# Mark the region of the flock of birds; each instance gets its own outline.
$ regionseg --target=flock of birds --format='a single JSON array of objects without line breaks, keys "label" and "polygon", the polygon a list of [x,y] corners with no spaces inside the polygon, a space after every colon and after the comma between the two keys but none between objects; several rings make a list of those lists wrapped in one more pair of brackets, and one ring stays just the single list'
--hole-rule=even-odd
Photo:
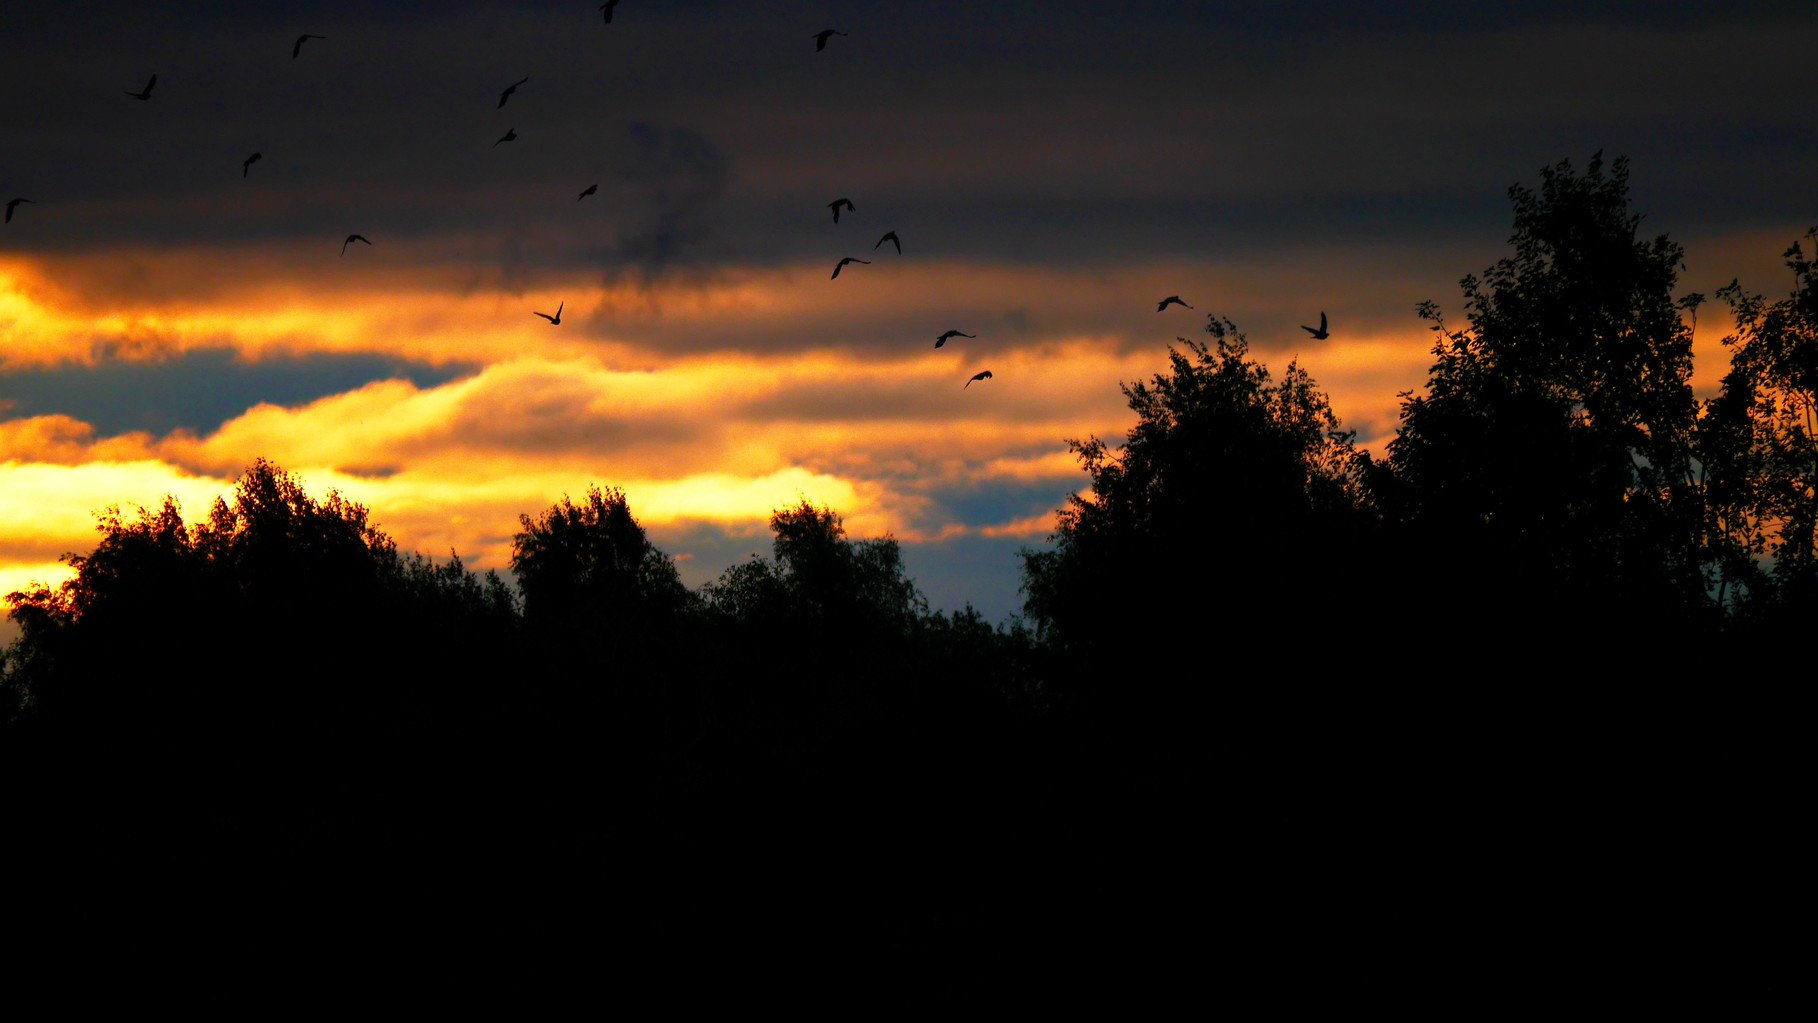
[{"label": "flock of birds", "polygon": [[[849,197],[840,197],[826,204],[836,225],[840,223],[841,211],[856,213],[856,207]],[[159,77],[154,73],[140,91],[123,90],[125,94],[143,102],[150,101]],[[496,109],[503,109],[519,87],[531,81],[528,75],[506,86],[500,94]],[[813,34],[816,52],[824,51],[832,37],[848,34],[834,29],[826,29]],[[949,328],[935,339],[934,346],[937,350],[954,338],[975,339],[976,335]],[[904,250],[896,230],[892,229],[884,234],[873,246],[874,253],[887,242],[891,243],[899,257]],[[313,40],[326,40],[328,36],[306,33],[295,38],[292,49],[292,60],[298,59],[306,42]],[[851,264],[869,265],[873,261],[844,255],[833,268],[831,279],[838,279],[843,269]],[[1315,340],[1324,340],[1330,337],[1326,313],[1321,311],[1319,328],[1302,326]],[[4,222],[11,223],[18,205],[36,202],[28,198],[15,197],[5,203]],[[1179,305],[1190,310],[1195,309],[1177,295],[1171,295],[1158,302],[1157,312],[1163,312],[1171,305]],[[340,255],[345,258],[348,247],[356,241],[371,246],[372,242],[361,233],[349,233],[344,240]],[[533,315],[546,319],[552,327],[561,325],[565,300],[554,315],[532,310]],[[611,24],[618,0],[610,0],[600,5],[605,24]],[[248,177],[252,165],[262,159],[262,153],[254,151],[242,163],[242,177]],[[994,378],[991,371],[983,370],[971,376],[963,386],[968,389],[971,383]],[[513,127],[493,143],[493,148],[517,139],[518,135]],[[577,202],[596,194],[599,186],[595,183],[582,190],[577,197]]]}]

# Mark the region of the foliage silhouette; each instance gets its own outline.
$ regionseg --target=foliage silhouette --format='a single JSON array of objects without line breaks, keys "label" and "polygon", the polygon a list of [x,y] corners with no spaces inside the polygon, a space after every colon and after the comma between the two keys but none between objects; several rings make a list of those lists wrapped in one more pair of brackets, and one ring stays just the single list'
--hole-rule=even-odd
[{"label": "foliage silhouette", "polygon": [[343,821],[370,816],[385,797],[385,780],[418,753],[429,721],[471,723],[476,688],[439,675],[459,660],[470,673],[498,665],[515,611],[501,579],[474,580],[456,561],[447,566],[399,556],[392,541],[369,522],[367,510],[335,493],[318,502],[296,477],[261,459],[238,478],[232,503],[218,499],[206,520],[191,529],[172,498],[129,521],[110,508],[96,524],[102,538],[91,553],[66,557],[76,574],[55,589],[40,584],[9,596],[22,632],[9,657],[6,684],[21,712],[7,730],[67,767],[58,784],[70,807],[89,802],[109,807],[137,826],[195,826],[197,820],[221,817],[270,825],[298,812]]},{"label": "foliage silhouette", "polygon": [[1403,394],[1402,423],[1389,447],[1388,470],[1371,481],[1386,511],[1431,558],[1410,558],[1425,581],[1424,606],[1470,632],[1532,626],[1581,632],[1617,621],[1706,621],[1709,609],[1699,547],[1703,500],[1692,474],[1696,406],[1690,387],[1691,333],[1673,293],[1683,253],[1667,236],[1638,240],[1639,215],[1630,213],[1627,162],[1618,158],[1607,170],[1599,153],[1580,176],[1565,161],[1543,170],[1539,191],[1513,186],[1513,252],[1483,274],[1462,279],[1468,327],[1451,330],[1431,301],[1419,309],[1439,335],[1424,395]]},{"label": "foliage silhouette", "polygon": [[[1262,643],[1275,636],[1301,633],[1321,604],[1341,599],[1345,566],[1370,518],[1363,478],[1368,465],[1305,370],[1292,363],[1278,383],[1248,352],[1248,342],[1230,321],[1209,316],[1213,347],[1184,338],[1170,352],[1170,372],[1122,388],[1137,419],[1122,448],[1113,449],[1097,438],[1068,441],[1091,480],[1091,495],[1072,495],[1047,550],[1023,551],[1025,610],[1059,657],[1098,657],[1192,636],[1209,626]],[[1124,672],[1102,685],[1135,686],[1152,679],[1148,672]]]},{"label": "foliage silhouette", "polygon": [[[1783,254],[1795,280],[1789,297],[1773,302],[1745,291],[1735,280],[1718,292],[1734,312],[1736,333],[1723,339],[1733,354],[1720,394],[1708,402],[1701,426],[1701,467],[1710,497],[1710,539],[1720,570],[1720,585],[1742,595],[1773,596],[1791,607],[1818,608],[1818,263],[1818,227],[1805,234],[1814,251],[1811,257],[1797,241]],[[1762,560],[1771,560],[1772,576],[1763,573]]]},{"label": "foliage silhouette", "polygon": [[514,538],[510,564],[523,595],[525,620],[532,629],[570,634],[606,623],[619,630],[644,628],[680,613],[688,597],[672,560],[652,544],[632,514],[622,490],[594,486],[578,507],[567,496],[537,517],[520,516],[521,529]]},{"label": "foliage silhouette", "polygon": [[739,680],[716,690],[714,700],[737,722],[736,733],[727,737],[726,753],[768,761],[804,785],[817,757],[848,759],[860,752],[850,747],[834,751],[834,745],[871,741],[887,709],[913,682],[917,670],[910,653],[928,606],[904,570],[897,541],[890,539],[848,540],[841,516],[803,500],[797,506],[772,513],[773,558],[755,557],[730,567],[702,591],[704,627],[712,638],[706,645],[720,661],[704,677]]}]

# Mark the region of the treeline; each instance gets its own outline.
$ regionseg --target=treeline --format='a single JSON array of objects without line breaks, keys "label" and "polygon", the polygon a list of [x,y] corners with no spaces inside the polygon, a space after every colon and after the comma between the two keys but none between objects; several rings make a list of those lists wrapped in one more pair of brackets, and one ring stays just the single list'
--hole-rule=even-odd
[{"label": "treeline", "polygon": [[[232,818],[273,806],[387,817],[506,784],[500,803],[565,799],[604,783],[630,802],[910,783],[925,752],[1014,717],[1040,714],[1033,637],[1019,625],[991,626],[972,610],[933,612],[905,572],[894,539],[851,541],[835,512],[806,503],[774,513],[774,557],[747,560],[697,592],[683,586],[672,559],[649,541],[620,491],[596,489],[521,520],[511,559],[515,590],[498,575],[402,552],[368,521],[368,510],[335,494],[317,501],[295,476],[261,459],[197,527],[187,527],[173,501],[130,520],[110,510],[94,551],[68,559],[77,575],[57,589],[39,585],[11,596],[22,635],[6,652],[7,736],[53,759],[98,766],[97,790],[128,788],[118,809]],[[871,760],[888,775],[829,769],[829,758]],[[373,786],[376,779],[426,786],[408,795]],[[537,783],[519,790],[526,761],[536,761]],[[123,759],[141,765],[127,778],[111,776]]]},{"label": "treeline", "polygon": [[[1734,732],[1737,686],[1767,693],[1777,682],[1742,670],[1818,621],[1818,307],[1813,260],[1798,243],[1786,252],[1795,290],[1774,302],[1731,285],[1720,292],[1738,323],[1720,394],[1702,403],[1691,393],[1692,325],[1704,296],[1678,293],[1679,246],[1637,236],[1624,162],[1547,168],[1538,191],[1515,187],[1512,255],[1465,281],[1462,326],[1425,303],[1436,359],[1423,392],[1403,394],[1401,426],[1381,457],[1358,448],[1303,368],[1272,377],[1231,322],[1211,317],[1209,344],[1182,338],[1166,373],[1124,387],[1137,420],[1124,445],[1071,441],[1089,479],[1044,549],[1024,551],[1024,613],[1003,623],[928,609],[891,539],[851,540],[835,512],[805,502],[772,515],[773,548],[691,592],[637,522],[622,491],[597,488],[521,520],[510,563],[518,584],[398,550],[355,503],[310,498],[297,478],[262,460],[192,529],[171,502],[131,520],[113,512],[70,582],[11,595],[22,636],[5,654],[0,717],[16,819],[254,844],[301,831],[413,848],[436,843],[641,854],[665,883],[747,899],[785,876],[892,882],[904,914],[925,897],[944,941],[961,941],[990,888],[1028,922],[1116,917],[1091,864],[1180,849],[1207,819],[1294,835],[1309,816],[1364,840],[1429,834],[1442,817],[1450,841],[1508,810],[1517,785],[1561,795],[1625,757],[1664,777],[1690,769],[1666,748]],[[1280,863],[1309,855],[1289,843],[1255,854]]]}]

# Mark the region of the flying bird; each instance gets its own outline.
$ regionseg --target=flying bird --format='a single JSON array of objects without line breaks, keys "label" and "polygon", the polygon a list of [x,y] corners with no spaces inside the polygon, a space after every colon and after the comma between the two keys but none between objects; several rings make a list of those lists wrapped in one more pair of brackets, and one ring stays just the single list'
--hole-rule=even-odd
[{"label": "flying bird", "polygon": [[589,196],[597,193],[598,186],[597,183],[589,186],[581,192],[577,198],[577,202]]},{"label": "flying bird", "polygon": [[971,382],[975,382],[992,378],[992,372],[987,370],[979,372],[969,379],[962,389],[969,388]]},{"label": "flying bird", "polygon": [[518,86],[528,82],[528,76],[510,85],[502,92],[499,100],[498,107],[501,108],[505,105],[510,96],[514,93]]},{"label": "flying bird", "polygon": [[559,325],[561,322],[561,315],[566,302],[564,302],[558,305],[558,312],[552,316],[544,313],[533,311],[534,314],[549,321],[551,325]]},{"label": "flying bird", "polygon": [[361,234],[350,234],[345,238],[341,255],[344,257],[348,245],[355,241],[359,241],[369,245],[373,244]]},{"label": "flying bird", "polygon": [[509,128],[507,133],[494,143],[494,147],[501,143],[515,140],[518,137],[514,128]]},{"label": "flying bird", "polygon": [[943,346],[950,338],[957,337],[975,338],[975,335],[966,334],[960,331],[950,329],[939,336],[936,341],[934,347],[938,349]]},{"label": "flying bird", "polygon": [[895,231],[893,230],[885,234],[874,246],[874,250],[881,246],[885,241],[889,241],[893,243],[899,255],[902,253],[900,242]]},{"label": "flying bird", "polygon": [[1178,304],[1189,309],[1195,308],[1185,303],[1178,295],[1165,298],[1158,304],[1157,311],[1159,312],[1163,311],[1171,304]]},{"label": "flying bird", "polygon": [[1312,335],[1313,339],[1324,340],[1329,338],[1329,334],[1327,329],[1328,323],[1326,313],[1322,311],[1320,319],[1320,325],[1318,329],[1302,325],[1302,329],[1308,332]]},{"label": "flying bird", "polygon": [[856,211],[852,203],[848,198],[839,198],[827,204],[832,211],[833,219],[835,223],[839,223],[840,209],[842,205],[849,211]]},{"label": "flying bird", "polygon": [[251,164],[262,159],[262,153],[258,152],[253,152],[243,163],[243,178],[247,177]]},{"label": "flying bird", "polygon": [[142,101],[147,101],[150,99],[152,90],[157,80],[157,75],[153,74],[148,82],[142,91],[136,93],[126,90],[126,94]]},{"label": "flying bird", "polygon": [[298,37],[293,46],[293,60],[300,56],[300,51],[305,42],[310,39],[326,39],[326,36],[309,34],[305,34]]},{"label": "flying bird", "polygon": [[616,6],[619,0],[608,0],[608,2],[601,5],[600,8],[604,15],[604,23],[610,24],[613,16],[613,10]]},{"label": "flying bird", "polygon": [[839,35],[844,36],[848,34],[836,30],[828,29],[815,34],[816,46],[817,52],[824,50],[829,38],[834,35]]},{"label": "flying bird", "polygon": [[843,257],[836,266],[832,274],[832,278],[838,278],[841,268],[850,263],[868,264],[871,262],[853,257]]},{"label": "flying bird", "polygon": [[18,205],[22,203],[35,204],[35,201],[20,197],[12,199],[6,203],[4,217],[4,222],[10,222],[14,215],[15,210]]}]

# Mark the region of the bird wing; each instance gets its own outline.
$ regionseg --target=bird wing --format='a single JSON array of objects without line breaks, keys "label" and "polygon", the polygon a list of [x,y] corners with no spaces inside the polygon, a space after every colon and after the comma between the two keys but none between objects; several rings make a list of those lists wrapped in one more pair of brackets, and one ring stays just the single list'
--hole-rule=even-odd
[{"label": "bird wing", "polygon": [[1320,328],[1320,333],[1324,334],[1327,332],[1328,322],[1326,315],[1322,310]]}]

